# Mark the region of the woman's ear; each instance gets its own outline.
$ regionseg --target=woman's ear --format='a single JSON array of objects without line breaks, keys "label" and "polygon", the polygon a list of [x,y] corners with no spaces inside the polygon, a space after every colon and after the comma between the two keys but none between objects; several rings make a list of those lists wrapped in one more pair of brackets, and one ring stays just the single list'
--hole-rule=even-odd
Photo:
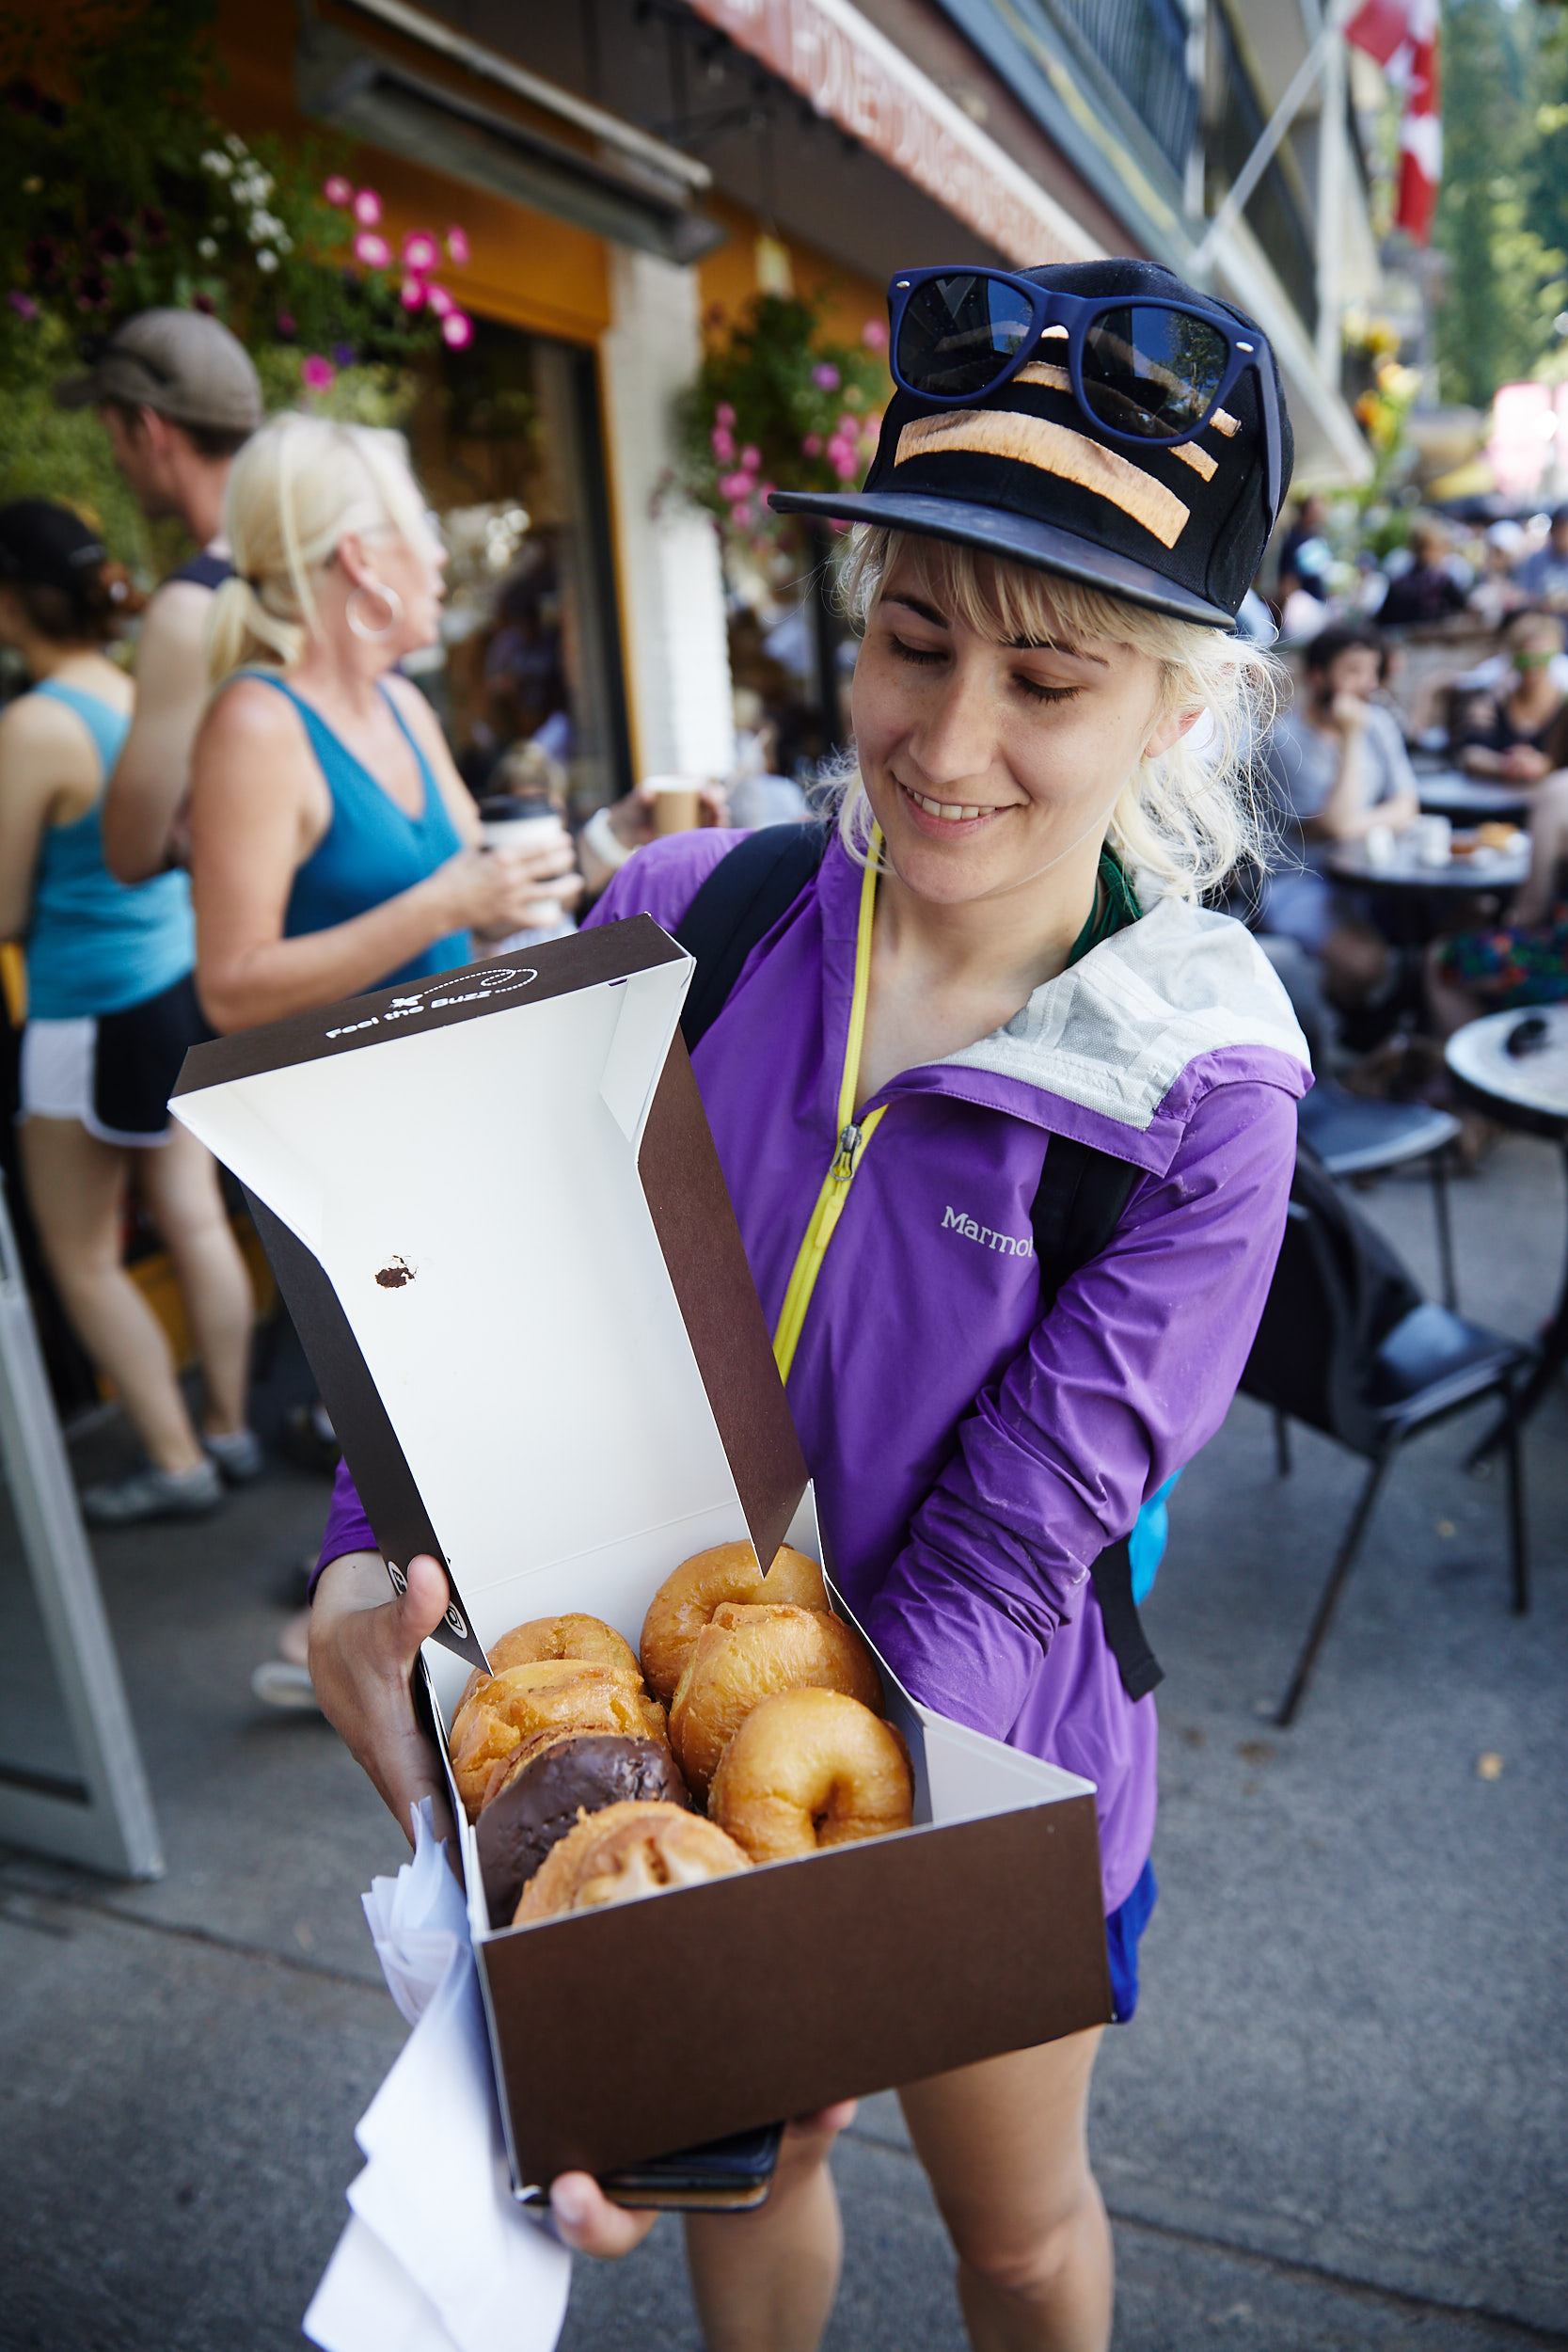
[{"label": "woman's ear", "polygon": [[372,564],[366,551],[363,541],[358,532],[349,532],[341,537],[333,552],[331,560],[341,571],[349,589],[378,586]]},{"label": "woman's ear", "polygon": [[1159,758],[1194,727],[1208,707],[1199,703],[1167,714],[1159,722],[1145,743],[1143,754],[1145,759]]}]

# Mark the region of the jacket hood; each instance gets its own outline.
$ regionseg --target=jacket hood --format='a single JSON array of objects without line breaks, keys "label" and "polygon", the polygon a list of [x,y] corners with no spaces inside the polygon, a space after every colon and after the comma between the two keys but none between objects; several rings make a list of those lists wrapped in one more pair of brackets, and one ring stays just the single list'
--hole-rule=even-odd
[{"label": "jacket hood", "polygon": [[1180,1079],[1202,1057],[1241,1048],[1280,1058],[1277,1080],[1299,1097],[1310,1083],[1310,1053],[1275,970],[1242,923],[1175,898],[1165,898],[1039,989],[1008,1023],[974,1045],[946,1057],[943,1067],[979,1071],[1035,1088],[1126,1129],[1147,1133]]}]

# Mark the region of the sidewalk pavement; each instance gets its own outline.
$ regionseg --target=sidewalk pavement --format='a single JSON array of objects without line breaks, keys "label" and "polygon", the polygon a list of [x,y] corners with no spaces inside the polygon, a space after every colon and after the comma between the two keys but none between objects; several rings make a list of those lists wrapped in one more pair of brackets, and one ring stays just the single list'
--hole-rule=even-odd
[{"label": "sidewalk pavement", "polygon": [[[1501,1486],[1464,1474],[1465,1423],[1415,1446],[1395,1475],[1296,1727],[1282,1735],[1269,1722],[1360,1471],[1326,1442],[1301,1436],[1292,1480],[1275,1479],[1268,1417],[1244,1399],[1182,1484],[1148,1629],[1164,1664],[1159,1908],[1144,1943],[1144,1997],[1134,2025],[1109,2033],[1098,2074],[1092,2143],[1118,2245],[1117,2352],[1494,2352],[1568,2342],[1568,2010],[1561,1959],[1568,1859],[1564,1666],[1568,1642],[1568,1395],[1559,1390],[1538,1413],[1528,1445],[1537,1601],[1528,1620],[1509,1615]],[[284,2352],[342,2224],[354,2124],[401,2046],[404,2029],[379,1978],[356,1897],[406,1849],[348,1756],[321,1721],[272,1715],[251,1701],[247,1677],[281,1624],[291,1565],[320,1533],[325,1483],[282,1468],[206,1523],[99,1537],[96,1554],[160,1816],[168,1876],[131,1888],[15,1852],[0,1858],[0,2200],[8,2219],[0,2299],[2,2352]],[[837,2156],[848,2250],[829,2352],[961,2352],[947,2245],[891,2096],[866,2102]],[[1560,1180],[1544,1146],[1509,1141],[1455,1200],[1465,1305],[1503,1329],[1527,1335],[1544,1316],[1564,1245]],[[579,2265],[562,2352],[698,2351],[674,2225],[621,2266]],[[1367,1198],[1424,1281],[1433,1280],[1428,1190],[1412,1177]],[[13,1535],[0,1530],[0,1618],[14,1656],[1,1687],[14,1714],[21,1608]],[[306,1383],[286,1346],[262,1399],[272,1423]],[[111,1429],[76,1449],[82,1476],[119,1466],[126,1441]]]}]

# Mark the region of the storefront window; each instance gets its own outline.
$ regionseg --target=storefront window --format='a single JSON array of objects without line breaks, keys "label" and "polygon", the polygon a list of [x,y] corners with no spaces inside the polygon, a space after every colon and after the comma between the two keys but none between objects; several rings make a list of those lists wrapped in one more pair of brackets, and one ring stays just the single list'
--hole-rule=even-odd
[{"label": "storefront window", "polygon": [[443,528],[450,554],[442,644],[415,671],[437,709],[469,787],[482,796],[499,758],[517,743],[534,742],[562,778],[574,815],[583,815],[626,789],[632,781],[594,359],[588,350],[481,320],[467,349],[444,352],[426,375],[407,427],[418,472]]}]

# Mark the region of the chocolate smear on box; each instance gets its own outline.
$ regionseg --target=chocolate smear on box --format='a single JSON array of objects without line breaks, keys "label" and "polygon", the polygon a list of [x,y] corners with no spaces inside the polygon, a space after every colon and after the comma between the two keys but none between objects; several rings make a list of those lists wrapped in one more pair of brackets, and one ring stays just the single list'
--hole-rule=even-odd
[{"label": "chocolate smear on box", "polygon": [[689,1794],[668,1749],[657,1740],[611,1734],[568,1733],[524,1761],[482,1807],[476,1832],[483,1886],[493,1928],[509,1927],[523,1887],[560,1838],[576,1826],[580,1812],[594,1813],[611,1804],[631,1801],[661,1801],[689,1807]]}]

